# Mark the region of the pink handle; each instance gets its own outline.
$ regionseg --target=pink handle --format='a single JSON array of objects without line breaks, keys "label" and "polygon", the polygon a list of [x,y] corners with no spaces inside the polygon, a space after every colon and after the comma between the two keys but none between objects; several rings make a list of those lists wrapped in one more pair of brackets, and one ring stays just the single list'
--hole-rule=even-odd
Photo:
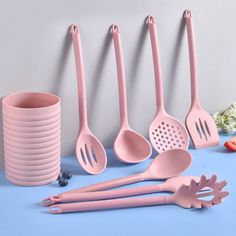
[{"label": "pink handle", "polygon": [[[92,192],[104,190],[122,186],[134,183],[140,182],[145,180],[146,178],[145,172],[143,173],[134,175],[126,177],[116,179],[107,181],[104,182],[91,185],[77,189],[76,189],[69,191],[63,193],[64,197],[66,195],[71,195],[69,194],[73,193]],[[46,198],[42,201],[42,205],[47,206],[51,205],[55,203],[55,196],[57,196],[58,195],[53,195],[53,196]]]},{"label": "pink handle", "polygon": [[120,36],[119,27],[116,25],[112,25],[112,29],[111,30],[113,38],[115,51],[118,78],[119,94],[120,112],[121,126],[126,125],[128,125],[128,121],[127,104],[126,86],[125,81],[125,71],[123,58],[123,54],[121,40]]},{"label": "pink handle", "polygon": [[65,202],[63,203],[70,202],[88,201],[101,200],[116,198],[125,197],[131,196],[148,194],[158,192],[167,191],[169,190],[165,188],[166,184],[157,184],[159,185],[146,186],[124,189],[115,190],[111,190],[95,192],[90,192],[61,194],[55,195],[50,198],[56,203]]},{"label": "pink handle", "polygon": [[74,48],[75,57],[76,69],[77,79],[79,107],[80,131],[83,128],[88,128],[87,120],[87,116],[86,97],[85,82],[84,69],[82,53],[81,42],[80,38],[79,27],[75,25],[72,25],[70,31],[72,35],[72,39]]},{"label": "pink handle", "polygon": [[156,27],[155,18],[152,16],[148,16],[147,21],[148,26],[150,35],[152,50],[153,59],[154,69],[155,82],[156,92],[156,100],[157,108],[159,111],[163,111],[164,109],[164,98],[163,93],[162,76],[160,60],[160,55],[158,45],[158,40]]},{"label": "pink handle", "polygon": [[49,211],[54,214],[64,213],[69,212],[78,212],[87,211],[98,210],[107,209],[124,208],[137,207],[146,206],[159,205],[163,205],[168,203],[168,196],[161,196],[159,197],[138,198],[130,198],[118,199],[98,201],[86,202],[74,203],[62,204],[54,205],[49,208]]},{"label": "pink handle", "polygon": [[188,38],[189,52],[190,68],[191,86],[191,101],[192,105],[195,104],[199,105],[198,92],[197,75],[196,56],[195,38],[193,29],[193,25],[192,14],[190,10],[185,10],[184,15],[184,17],[186,21],[187,30]]}]

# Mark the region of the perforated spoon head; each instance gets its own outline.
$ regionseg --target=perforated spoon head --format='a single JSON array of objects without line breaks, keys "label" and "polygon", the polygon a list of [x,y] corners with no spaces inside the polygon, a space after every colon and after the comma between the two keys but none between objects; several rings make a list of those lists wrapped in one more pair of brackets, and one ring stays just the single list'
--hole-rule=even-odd
[{"label": "perforated spoon head", "polygon": [[175,149],[177,148],[186,150],[187,149],[189,144],[189,140],[187,132],[184,126],[176,119],[172,117],[167,114],[159,113],[153,121],[150,126],[149,131],[149,137],[152,144],[155,149],[160,153],[171,149]]},{"label": "perforated spoon head", "polygon": [[[203,175],[200,179],[199,183],[197,182],[193,179],[190,184],[191,185],[183,185],[178,189],[174,195],[175,201],[175,203],[179,205],[184,208],[192,208],[190,207],[199,208],[210,207],[214,205],[219,204],[221,203],[221,199],[225,197],[230,193],[227,192],[222,190],[227,183],[228,182],[224,181],[217,183],[216,180],[216,176],[214,175],[209,179],[208,179]],[[208,187],[212,191],[209,191],[201,193],[200,191],[204,188]],[[206,199],[206,197],[211,197],[211,199]]]},{"label": "perforated spoon head", "polygon": [[105,169],[107,164],[107,156],[104,148],[101,142],[90,132],[85,132],[87,133],[81,133],[78,138],[76,146],[76,156],[82,168],[87,172],[91,174],[98,174],[102,173]]},{"label": "perforated spoon head", "polygon": [[151,146],[147,140],[142,136],[133,130],[129,128],[130,129],[121,129],[115,141],[114,146],[114,150],[117,158],[121,161],[127,163],[138,163],[144,161],[149,158],[152,152]]},{"label": "perforated spoon head", "polygon": [[160,153],[152,162],[148,168],[145,172],[150,178],[155,179],[166,179],[177,176],[183,172],[185,170],[191,165],[192,159],[191,155],[188,151],[181,149],[170,149],[170,150]]}]

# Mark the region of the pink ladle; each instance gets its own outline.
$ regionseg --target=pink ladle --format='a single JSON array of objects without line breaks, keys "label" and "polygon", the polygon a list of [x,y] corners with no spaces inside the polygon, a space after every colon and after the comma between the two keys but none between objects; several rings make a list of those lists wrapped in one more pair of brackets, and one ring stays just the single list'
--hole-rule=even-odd
[{"label": "pink ladle", "polygon": [[119,29],[118,25],[112,25],[112,29],[111,29],[113,37],[116,59],[117,68],[119,91],[120,115],[121,127],[117,137],[114,144],[114,150],[117,158],[121,161],[127,163],[136,163],[141,162],[147,159],[151,156],[152,151],[151,146],[146,138],[145,138],[131,128],[128,122],[128,117],[126,95],[125,73],[122,47]]}]

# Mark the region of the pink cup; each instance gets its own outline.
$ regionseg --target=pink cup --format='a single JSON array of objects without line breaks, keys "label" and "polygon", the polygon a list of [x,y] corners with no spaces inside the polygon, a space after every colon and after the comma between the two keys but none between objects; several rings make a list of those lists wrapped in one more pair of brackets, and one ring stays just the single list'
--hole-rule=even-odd
[{"label": "pink cup", "polygon": [[26,165],[18,164],[14,163],[14,160],[12,163],[11,159],[7,159],[9,160],[5,161],[5,164],[11,168],[17,169],[18,170],[27,171],[44,170],[56,165],[59,163],[58,160],[59,159],[54,159],[56,160],[45,164],[39,165]]},{"label": "pink cup", "polygon": [[[4,129],[3,132],[15,137],[20,138],[27,139],[44,138],[49,137],[47,136],[53,135],[59,132],[60,132],[60,127],[57,127],[57,128],[50,130],[41,132],[37,132],[33,133],[34,132],[28,133],[24,132],[20,132],[7,129]],[[60,134],[59,135],[60,137]]]},{"label": "pink cup", "polygon": [[60,154],[60,150],[59,148],[57,149],[47,153],[42,154],[38,154],[32,155],[15,153],[15,152],[5,149],[4,151],[5,155],[7,155],[11,157],[13,159],[19,160],[19,161],[23,160],[31,162],[36,161],[34,160],[41,161],[45,161],[45,162],[53,157],[58,157]]},{"label": "pink cup", "polygon": [[20,170],[16,169],[16,166],[12,167],[10,166],[6,163],[5,167],[7,171],[13,174],[18,175],[24,177],[40,177],[46,175],[48,175],[55,172],[56,170],[59,174],[60,168],[60,163],[58,163],[55,165],[49,168],[45,168],[41,170]]},{"label": "pink cup", "polygon": [[59,120],[60,120],[60,114],[57,115],[52,117],[53,118],[40,120],[32,121],[28,121],[16,120],[6,116],[5,114],[3,117],[4,121],[5,121],[10,124],[13,125],[24,127],[24,126],[27,127],[34,127],[41,126],[39,127],[49,125]]},{"label": "pink cup", "polygon": [[11,155],[6,152],[5,151],[5,155],[8,155],[8,157],[7,161],[9,161],[16,164],[24,166],[32,167],[35,166],[40,166],[42,165],[51,163],[58,160],[58,154],[55,155],[50,157],[51,158],[44,159],[34,160],[36,159],[30,160],[32,159],[18,159]]},{"label": "pink cup", "polygon": [[31,182],[27,182],[22,180],[16,179],[14,177],[10,176],[6,173],[6,177],[10,182],[16,184],[14,185],[27,186],[31,187],[33,186],[37,186],[46,185],[53,182],[58,179],[56,178],[59,176],[53,176],[52,178],[48,178],[45,180]]},{"label": "pink cup", "polygon": [[55,95],[48,93],[27,92],[25,93],[19,93],[7,96],[2,101],[3,125],[3,134],[6,177],[13,183],[19,185],[30,186],[50,183],[51,182],[56,179],[60,171],[60,133],[61,117],[60,98]]},{"label": "pink cup", "polygon": [[11,135],[6,132],[4,134],[5,137],[9,140],[16,143],[29,144],[38,144],[50,142],[52,140],[54,140],[58,138],[59,136],[60,138],[60,131],[57,132],[57,133],[50,135],[46,137],[38,138],[22,138],[16,137]]},{"label": "pink cup", "polygon": [[46,125],[26,126],[22,126],[14,124],[11,124],[3,118],[4,128],[4,129],[9,130],[10,130],[22,133],[34,133],[47,131],[55,129],[60,129],[60,118],[59,118],[55,121],[54,121],[50,124]]},{"label": "pink cup", "polygon": [[[35,176],[31,177],[23,177],[19,175],[11,174],[10,172],[6,172],[6,177],[9,181],[18,185],[29,186],[35,186],[40,185],[37,183],[43,182],[43,184],[48,184],[54,181],[58,178],[59,172],[60,171],[55,171],[55,172],[48,175],[43,176],[39,177],[37,176],[36,178]],[[21,183],[23,184],[20,184]]]},{"label": "pink cup", "polygon": [[48,140],[47,142],[37,143],[30,143],[30,146],[29,143],[26,143],[14,141],[10,139],[9,139],[7,135],[5,135],[5,140],[4,140],[7,145],[17,148],[22,149],[35,149],[33,150],[41,149],[53,146],[54,145],[58,144],[59,141],[60,143],[60,137],[54,138],[56,139]]},{"label": "pink cup", "polygon": [[10,117],[11,117],[16,120],[21,120],[21,118],[28,120],[26,121],[33,120],[41,120],[48,119],[55,116],[56,114],[60,114],[60,99],[58,96],[48,93],[28,92],[24,92],[26,93],[18,93],[6,96],[2,101],[3,111],[3,115],[5,114]]}]

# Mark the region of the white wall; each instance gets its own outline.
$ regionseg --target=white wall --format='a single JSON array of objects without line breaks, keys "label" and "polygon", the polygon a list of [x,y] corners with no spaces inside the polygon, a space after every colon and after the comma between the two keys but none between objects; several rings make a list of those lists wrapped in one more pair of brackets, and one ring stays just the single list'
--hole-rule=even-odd
[{"label": "white wall", "polygon": [[[198,58],[200,95],[203,106],[210,112],[224,108],[235,100],[236,38],[235,16],[236,2],[232,0],[223,1],[217,0],[178,0],[173,1],[159,0],[121,0],[113,1],[109,0],[91,1],[74,0],[66,1],[62,0],[40,1],[23,0],[17,1],[9,0],[5,1],[1,0],[0,19],[0,97],[18,91],[49,91],[58,94],[62,99],[62,156],[73,154],[77,135],[78,125],[77,95],[74,59],[68,27],[73,23],[80,24],[86,73],[89,121],[91,128],[98,137],[108,146],[112,145],[119,126],[119,118],[117,82],[115,60],[109,27],[112,23],[116,23],[120,26],[121,30],[126,68],[129,112],[131,126],[136,130],[146,135],[150,123],[155,113],[155,101],[153,69],[149,38],[144,23],[145,17],[149,14],[153,14],[157,18],[162,67],[164,78],[166,105],[167,109],[170,113],[183,120],[189,107],[189,67],[186,34],[182,21],[182,12],[187,8],[192,9],[195,25]],[[1,146],[1,160],[3,155]]]}]

